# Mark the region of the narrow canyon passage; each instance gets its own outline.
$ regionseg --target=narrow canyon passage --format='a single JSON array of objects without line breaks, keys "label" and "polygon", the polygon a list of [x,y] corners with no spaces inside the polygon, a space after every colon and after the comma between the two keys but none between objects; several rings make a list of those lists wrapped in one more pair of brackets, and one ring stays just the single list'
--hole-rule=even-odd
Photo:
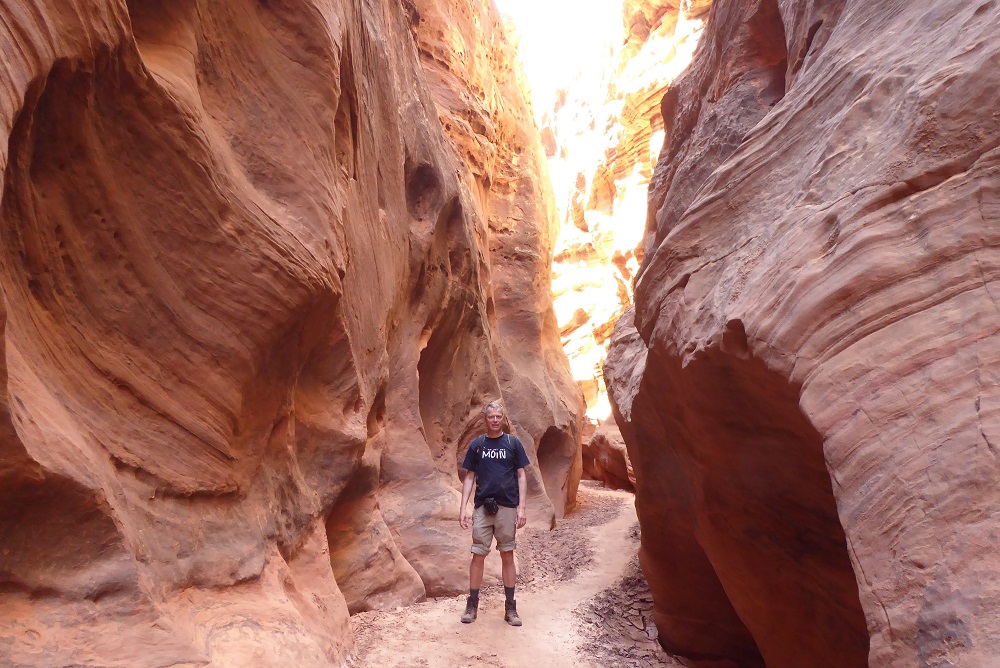
[{"label": "narrow canyon passage", "polygon": [[[95,0],[0,1],[0,478],[0,667],[194,668],[593,667],[935,668],[1000,666],[1000,171],[1000,0]],[[458,525],[464,455],[497,401],[528,458],[518,597],[524,627],[507,627],[493,561],[478,622],[458,623],[468,582],[469,533]]]}]

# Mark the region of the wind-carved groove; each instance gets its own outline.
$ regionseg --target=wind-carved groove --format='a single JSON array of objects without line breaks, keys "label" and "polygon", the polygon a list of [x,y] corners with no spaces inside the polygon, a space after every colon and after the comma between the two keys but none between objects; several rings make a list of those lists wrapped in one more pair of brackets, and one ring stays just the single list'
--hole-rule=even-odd
[{"label": "wind-carved groove", "polygon": [[822,19],[813,23],[810,27],[803,47],[797,56],[790,69],[790,74],[796,74],[803,66],[811,51],[816,36],[823,24]]},{"label": "wind-carved groove", "polygon": [[196,10],[195,0],[126,0],[126,6],[134,37],[141,50],[145,48],[158,49],[166,47],[179,48],[189,48],[185,43],[184,33],[193,20]]},{"label": "wind-carved groove", "polygon": [[987,153],[1000,147],[1000,140],[982,150],[970,155],[943,164],[935,168],[905,180],[905,183],[913,190],[906,196],[910,196],[932,189],[953,178],[967,172]]},{"label": "wind-carved groove", "polygon": [[975,378],[977,391],[977,395],[974,402],[974,406],[976,413],[979,432],[991,454],[996,458],[1000,458],[1000,452],[997,447],[990,439],[987,435],[984,428],[981,411],[982,387],[981,374],[979,368],[975,372]]},{"label": "wind-carved groove", "polygon": [[1000,147],[1000,136],[984,147],[974,152],[895,182],[868,184],[854,189],[848,196],[838,199],[834,204],[865,190],[881,186],[888,188],[885,193],[880,193],[862,207],[854,216],[858,218],[868,216],[880,210],[934,189],[948,181],[971,171],[979,161]]},{"label": "wind-carved groove", "polygon": [[151,488],[153,497],[167,499],[185,499],[190,500],[228,498],[237,498],[241,492],[237,484],[229,482],[217,488],[179,489],[171,483],[139,466],[128,462],[116,455],[111,455],[110,459],[117,472],[129,475],[137,481]]},{"label": "wind-carved groove", "polygon": [[341,52],[339,71],[340,93],[335,118],[334,134],[335,152],[337,163],[352,180],[357,178],[358,148],[358,101],[350,42],[346,41]]}]

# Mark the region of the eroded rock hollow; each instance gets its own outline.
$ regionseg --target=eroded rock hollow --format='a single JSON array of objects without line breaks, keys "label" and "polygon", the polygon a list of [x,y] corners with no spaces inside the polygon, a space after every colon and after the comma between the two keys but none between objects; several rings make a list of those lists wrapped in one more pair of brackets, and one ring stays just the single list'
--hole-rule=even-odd
[{"label": "eroded rock hollow", "polygon": [[635,312],[618,321],[605,374],[636,476],[637,504],[643,531],[641,564],[653,590],[661,643],[688,657],[766,666],[900,666],[989,665],[1000,660],[1000,583],[994,571],[998,511],[1000,396],[997,374],[1000,274],[1000,67],[1000,6],[991,1],[902,2],[738,0],[714,3],[695,61],[662,100],[667,136],[651,183],[644,260],[637,280]]},{"label": "eroded rock hollow", "polygon": [[579,427],[583,403],[560,348],[548,286],[554,219],[539,161],[539,142],[510,74],[511,58],[496,28],[490,4],[377,1],[20,0],[1,7],[3,167],[0,261],[3,323],[0,400],[0,663],[7,665],[324,665],[341,664],[350,647],[347,611],[411,603],[427,595],[452,594],[464,588],[467,538],[457,525],[457,462],[487,400],[502,398],[534,462],[529,484],[531,520],[548,524],[572,505],[580,472]]}]

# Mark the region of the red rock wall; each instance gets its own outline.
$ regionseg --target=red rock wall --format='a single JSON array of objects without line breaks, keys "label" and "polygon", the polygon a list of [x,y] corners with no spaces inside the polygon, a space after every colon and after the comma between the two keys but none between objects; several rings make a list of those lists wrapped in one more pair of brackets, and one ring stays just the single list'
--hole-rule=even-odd
[{"label": "red rock wall", "polygon": [[995,448],[1000,390],[993,368],[997,355],[1000,204],[1000,122],[997,115],[1000,8],[993,2],[799,2],[760,0],[715,3],[696,60],[661,103],[668,133],[650,189],[650,217],[633,318],[622,318],[614,335],[606,376],[637,478],[637,505],[643,528],[642,565],[653,589],[661,641],[687,656],[728,658],[742,665],[914,666],[985,665],[998,661],[1000,586],[993,570],[997,525],[990,519],[1000,504]]},{"label": "red rock wall", "polygon": [[[535,452],[540,466],[529,468],[529,489],[537,506],[532,518],[547,524],[573,506],[581,473],[579,420],[584,408],[582,396],[570,374],[553,313],[551,282],[552,249],[558,232],[558,221],[540,138],[518,81],[518,64],[492,0],[413,0],[410,19],[429,89],[443,127],[458,161],[460,183],[469,200],[469,216],[475,223],[478,237],[486,241],[480,255],[489,264],[491,288],[487,313],[494,368],[485,372],[469,369],[467,382],[451,381],[458,396],[441,398],[445,406],[464,399],[467,385],[484,385],[488,394],[499,380],[511,425],[530,453]],[[460,463],[469,440],[482,428],[471,413],[455,424],[439,423],[427,428],[439,430],[446,446],[441,469],[454,472],[456,444]],[[474,414],[482,405],[478,402],[471,407]]]},{"label": "red rock wall", "polygon": [[[571,504],[579,472],[578,425],[582,405],[559,351],[550,303],[544,297],[549,247],[543,211],[508,217],[500,205],[487,210],[506,235],[492,232],[480,204],[493,190],[472,188],[442,128],[411,33],[412,8],[390,0],[69,1],[58,3],[24,1],[0,8],[4,186],[0,219],[0,275],[4,315],[0,425],[0,663],[40,665],[325,665],[342,663],[350,647],[348,610],[403,604],[464,589],[468,537],[457,526],[456,462],[485,401],[504,396],[538,466],[531,484],[532,518],[546,522]],[[528,167],[516,175],[527,190],[537,173]],[[533,287],[502,292],[509,283]],[[523,253],[530,261],[502,263]]]}]

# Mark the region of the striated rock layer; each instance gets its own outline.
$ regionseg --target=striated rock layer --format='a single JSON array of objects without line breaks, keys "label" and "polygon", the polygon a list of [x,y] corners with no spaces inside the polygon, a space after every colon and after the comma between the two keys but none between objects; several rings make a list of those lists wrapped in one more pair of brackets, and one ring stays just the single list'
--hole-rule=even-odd
[{"label": "striated rock layer", "polygon": [[637,504],[643,528],[642,565],[654,593],[661,643],[691,657],[773,666],[900,666],[991,665],[1000,660],[1000,581],[995,572],[1000,481],[996,447],[1000,434],[1000,381],[995,370],[1000,350],[1000,251],[1000,67],[1000,6],[990,2],[735,1],[714,4],[695,63],[662,100],[667,135],[651,186],[644,262],[637,282],[635,315],[618,321],[605,374],[636,474]]},{"label": "striated rock layer", "polygon": [[[541,176],[535,155],[498,152],[476,183],[444,134],[413,38],[413,7],[393,0],[182,1],[152,0],[23,0],[0,8],[4,184],[0,220],[0,286],[3,292],[0,385],[0,662],[4,665],[340,665],[350,651],[349,610],[396,605],[465,588],[468,537],[457,526],[456,463],[485,402],[502,396],[511,407],[516,431],[538,464],[530,481],[531,519],[548,523],[572,504],[579,471],[578,425],[582,404],[560,351],[547,286],[550,243],[548,212],[528,194]],[[502,127],[531,147],[521,100],[511,97]]]}]

